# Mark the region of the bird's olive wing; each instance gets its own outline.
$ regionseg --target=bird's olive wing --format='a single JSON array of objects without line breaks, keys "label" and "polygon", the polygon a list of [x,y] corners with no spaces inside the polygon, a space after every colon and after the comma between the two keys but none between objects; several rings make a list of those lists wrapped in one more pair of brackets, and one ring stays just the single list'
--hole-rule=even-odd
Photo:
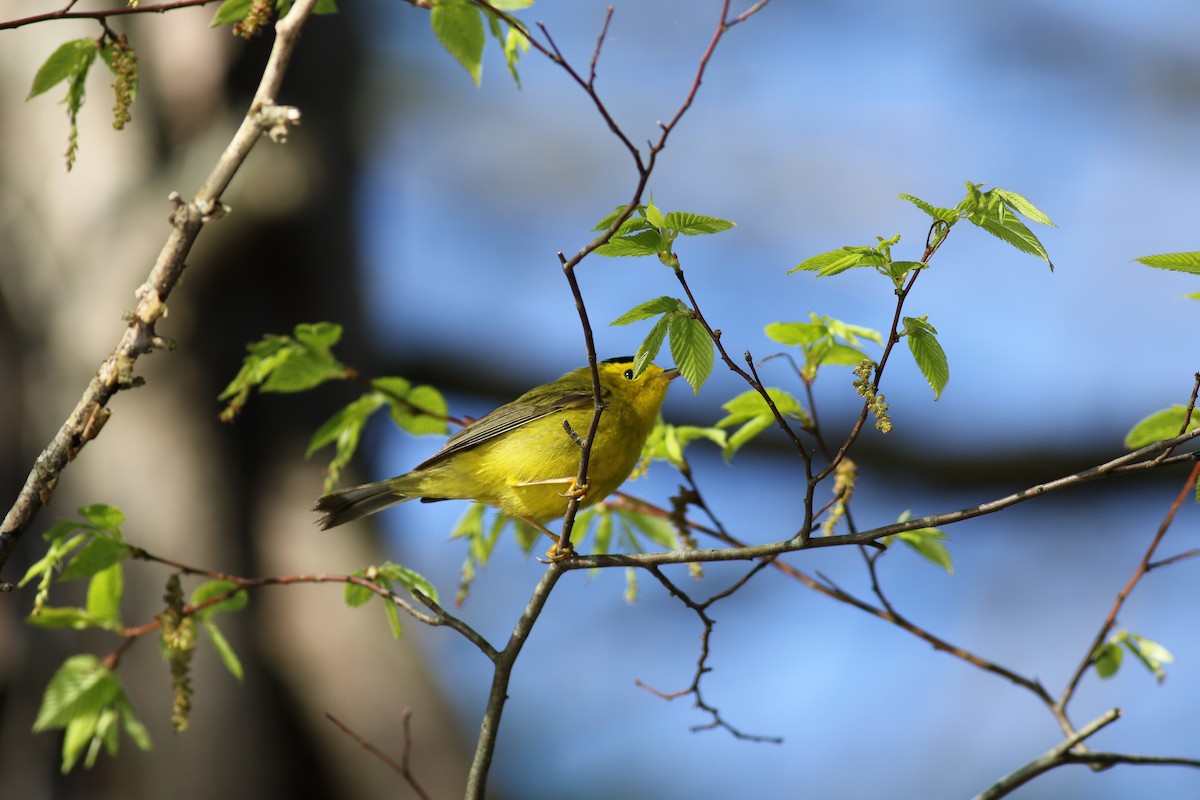
[{"label": "bird's olive wing", "polygon": [[533,421],[562,410],[587,406],[593,403],[592,393],[584,394],[572,393],[540,398],[532,402],[524,397],[500,407],[452,435],[438,452],[415,468],[419,470],[433,465],[454,454],[470,449],[516,429]]}]

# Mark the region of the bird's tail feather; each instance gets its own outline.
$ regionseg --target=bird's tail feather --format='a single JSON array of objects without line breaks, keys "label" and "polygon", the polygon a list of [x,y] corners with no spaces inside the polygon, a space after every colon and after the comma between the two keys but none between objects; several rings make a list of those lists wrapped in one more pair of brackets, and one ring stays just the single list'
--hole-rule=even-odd
[{"label": "bird's tail feather", "polygon": [[390,479],[339,490],[322,496],[312,509],[323,514],[317,523],[323,530],[338,526],[374,513],[392,505],[408,500],[411,497],[398,493],[393,487],[395,479]]}]

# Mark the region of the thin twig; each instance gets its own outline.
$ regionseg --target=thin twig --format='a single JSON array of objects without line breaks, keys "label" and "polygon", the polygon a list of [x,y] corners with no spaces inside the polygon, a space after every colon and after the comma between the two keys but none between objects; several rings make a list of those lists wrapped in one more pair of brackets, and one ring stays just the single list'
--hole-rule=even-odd
[{"label": "thin twig", "polygon": [[403,778],[414,791],[420,800],[432,800],[417,781],[410,767],[410,754],[412,746],[411,727],[411,709],[406,707],[401,714],[403,733],[402,761],[398,763],[378,747],[352,729],[345,723],[329,712],[324,716],[371,754]]},{"label": "thin twig", "polygon": [[1141,560],[1125,585],[1118,593],[1106,617],[1096,634],[1091,645],[1080,662],[1055,706],[1059,711],[1064,711],[1074,694],[1087,669],[1093,662],[1095,654],[1116,624],[1118,615],[1130,594],[1147,571],[1159,546],[1166,534],[1183,503],[1194,491],[1200,472],[1200,462],[1196,462],[1175,499],[1172,503],[1155,533]]},{"label": "thin twig", "polygon": [[0,30],[14,29],[29,25],[53,20],[76,19],[94,19],[102,22],[109,17],[137,14],[162,13],[182,8],[208,5],[218,0],[178,0],[157,4],[118,7],[95,11],[72,11],[78,0],[71,0],[63,9],[14,20],[0,21]]},{"label": "thin twig", "polygon": [[[272,586],[285,586],[299,584],[321,584],[330,583],[353,584],[368,590],[394,604],[414,619],[432,627],[448,627],[457,632],[473,644],[487,657],[494,660],[498,651],[485,637],[461,619],[448,612],[432,599],[418,592],[411,594],[429,609],[429,613],[421,611],[406,597],[362,576],[338,574],[309,574],[248,578],[219,571],[200,568],[171,559],[155,555],[136,547],[133,552],[133,558],[163,564],[184,574],[201,576],[234,584],[236,588],[212,597],[198,604],[184,606],[184,614],[191,614],[228,599],[239,592]],[[161,627],[161,622],[155,621],[135,628],[126,628],[121,632],[127,636],[139,636]]]},{"label": "thin twig", "polygon": [[749,741],[779,744],[783,741],[780,737],[747,733],[729,723],[722,715],[718,708],[708,703],[704,698],[701,687],[703,676],[713,670],[708,664],[710,653],[710,640],[716,622],[706,611],[714,603],[735,593],[769,563],[764,561],[758,563],[740,579],[727,589],[702,602],[697,602],[670,580],[655,566],[647,570],[654,577],[676,598],[697,615],[703,625],[700,653],[692,681],[687,688],[673,693],[663,693],[640,680],[634,681],[637,685],[663,699],[670,701],[688,696],[693,696],[694,706],[710,716],[710,722],[690,727],[693,732],[718,729],[724,729],[736,738]]}]

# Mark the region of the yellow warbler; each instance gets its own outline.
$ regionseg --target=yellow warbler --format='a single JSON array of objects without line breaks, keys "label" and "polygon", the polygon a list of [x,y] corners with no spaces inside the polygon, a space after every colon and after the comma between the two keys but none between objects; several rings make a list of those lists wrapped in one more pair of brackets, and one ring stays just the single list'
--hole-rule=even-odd
[{"label": "yellow warbler", "polygon": [[549,556],[558,559],[570,553],[558,550],[558,537],[546,529],[543,524],[564,515],[570,497],[580,497],[582,506],[589,506],[614,492],[629,476],[657,419],[671,380],[679,375],[678,369],[664,370],[651,364],[635,378],[632,356],[601,361],[598,367],[604,409],[592,448],[586,486],[576,487],[582,437],[587,436],[594,408],[591,374],[586,366],[568,373],[550,383],[536,387],[455,433],[437,453],[410,472],[393,478],[336,491],[320,498],[313,509],[323,514],[318,523],[324,530],[417,497],[426,502],[449,499],[469,499],[490,505],[536,526],[556,540]]}]

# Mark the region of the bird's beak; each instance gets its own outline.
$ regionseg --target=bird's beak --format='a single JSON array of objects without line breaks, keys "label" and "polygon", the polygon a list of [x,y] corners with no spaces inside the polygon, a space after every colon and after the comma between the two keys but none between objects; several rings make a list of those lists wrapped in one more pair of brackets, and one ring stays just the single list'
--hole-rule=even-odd
[{"label": "bird's beak", "polygon": [[674,379],[680,376],[680,372],[678,368],[671,368],[673,369],[666,370],[659,376],[661,379],[669,381]]}]

